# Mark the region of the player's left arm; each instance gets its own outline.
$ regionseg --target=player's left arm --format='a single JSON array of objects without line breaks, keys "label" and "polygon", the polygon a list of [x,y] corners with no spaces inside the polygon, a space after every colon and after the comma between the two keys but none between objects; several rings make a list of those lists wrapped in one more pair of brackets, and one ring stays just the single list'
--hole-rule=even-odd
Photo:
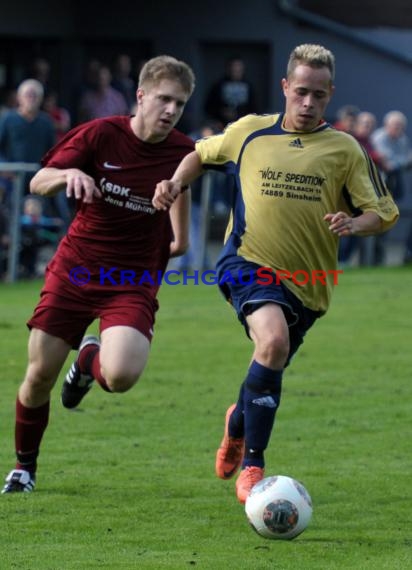
[{"label": "player's left arm", "polygon": [[190,188],[188,190],[178,195],[175,201],[172,205],[169,212],[173,231],[173,240],[170,245],[170,257],[175,257],[184,254],[189,245],[190,208],[191,202]]},{"label": "player's left arm", "polygon": [[326,214],[323,219],[329,223],[329,230],[341,237],[353,235],[362,236],[375,235],[386,231],[395,225],[399,217],[399,210],[376,167],[366,153],[357,143],[350,149],[348,173],[345,182],[345,186],[349,194],[352,205],[357,211],[362,212],[358,216],[353,216],[343,210]]},{"label": "player's left arm", "polygon": [[370,211],[364,213],[356,217],[352,217],[342,211],[334,213],[329,213],[324,216],[324,220],[329,223],[329,230],[341,237],[353,235],[364,236],[368,236],[377,234],[383,231],[383,225],[381,217],[376,212]]}]

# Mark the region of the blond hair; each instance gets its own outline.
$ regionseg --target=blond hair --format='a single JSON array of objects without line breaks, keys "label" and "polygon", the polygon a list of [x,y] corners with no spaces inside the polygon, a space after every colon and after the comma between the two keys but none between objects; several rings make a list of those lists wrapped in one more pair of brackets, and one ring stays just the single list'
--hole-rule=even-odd
[{"label": "blond hair", "polygon": [[138,86],[140,88],[148,84],[157,84],[164,79],[178,81],[182,86],[185,92],[190,96],[195,88],[195,77],[193,72],[189,65],[182,61],[180,61],[171,56],[165,55],[160,55],[149,60],[145,63],[140,72]]},{"label": "blond hair", "polygon": [[320,68],[324,67],[328,68],[331,74],[331,80],[333,80],[335,75],[335,59],[333,53],[320,45],[314,44],[303,44],[294,48],[290,55],[287,67],[287,77],[289,78],[293,73],[295,69],[298,65],[306,65],[315,68]]}]

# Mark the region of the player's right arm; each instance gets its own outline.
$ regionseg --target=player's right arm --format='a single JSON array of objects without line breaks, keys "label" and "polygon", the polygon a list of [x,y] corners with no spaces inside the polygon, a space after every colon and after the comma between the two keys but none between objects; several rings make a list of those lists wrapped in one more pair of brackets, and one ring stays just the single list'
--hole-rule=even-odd
[{"label": "player's right arm", "polygon": [[75,168],[61,169],[53,167],[44,167],[37,172],[30,182],[30,193],[42,196],[52,196],[64,189],[66,190],[66,196],[69,198],[73,197],[87,203],[91,203],[95,197],[101,197],[101,192],[96,186],[93,178],[81,170]]}]

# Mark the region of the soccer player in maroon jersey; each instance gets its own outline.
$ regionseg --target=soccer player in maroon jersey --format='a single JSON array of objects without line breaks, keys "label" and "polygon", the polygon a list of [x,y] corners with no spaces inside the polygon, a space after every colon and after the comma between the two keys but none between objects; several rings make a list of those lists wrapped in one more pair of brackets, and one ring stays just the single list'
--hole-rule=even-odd
[{"label": "soccer player in maroon jersey", "polygon": [[[40,300],[29,322],[28,368],[17,395],[15,432],[16,466],[7,477],[2,493],[32,491],[35,484],[37,461],[41,440],[48,423],[51,391],[71,349],[80,349],[63,383],[62,402],[67,409],[76,407],[95,381],[107,392],[126,392],[136,383],[147,362],[158,303],[156,297],[169,257],[183,253],[187,246],[189,199],[188,193],[183,193],[170,212],[158,211],[151,204],[157,180],[170,178],[182,158],[193,150],[193,140],[174,129],[194,88],[194,74],[187,64],[169,56],[159,56],[148,61],[140,72],[135,115],[103,118],[84,123],[72,130],[43,158],[42,167],[31,181],[31,193],[49,197],[61,191],[76,199],[77,211],[68,232],[48,266]],[[95,319],[99,320],[100,338],[83,335]]]}]

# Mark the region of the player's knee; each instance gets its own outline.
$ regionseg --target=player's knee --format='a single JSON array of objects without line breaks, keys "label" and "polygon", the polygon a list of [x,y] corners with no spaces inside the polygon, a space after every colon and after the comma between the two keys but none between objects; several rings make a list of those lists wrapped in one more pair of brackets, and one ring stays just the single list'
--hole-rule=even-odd
[{"label": "player's knee", "polygon": [[116,372],[114,371],[105,375],[105,380],[107,385],[111,392],[116,393],[122,393],[126,392],[134,386],[138,380],[140,375],[139,373],[131,371],[122,371]]},{"label": "player's knee", "polygon": [[268,366],[278,368],[282,368],[286,362],[290,348],[288,336],[273,332],[267,334],[256,342],[256,355],[259,361],[264,363]]},{"label": "player's knee", "polygon": [[47,366],[40,363],[31,363],[28,368],[26,373],[25,380],[34,390],[38,390],[51,389],[56,381],[56,375],[54,371],[50,370]]}]

